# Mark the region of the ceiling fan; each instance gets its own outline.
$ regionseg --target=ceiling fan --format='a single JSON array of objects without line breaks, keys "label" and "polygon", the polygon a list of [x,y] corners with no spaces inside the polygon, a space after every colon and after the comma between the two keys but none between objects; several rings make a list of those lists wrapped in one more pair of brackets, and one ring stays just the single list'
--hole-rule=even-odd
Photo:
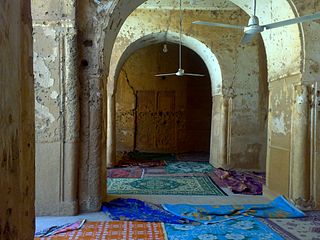
[{"label": "ceiling fan", "polygon": [[186,73],[182,67],[182,42],[181,38],[182,34],[182,5],[181,0],[180,1],[180,28],[179,45],[179,67],[177,71],[178,72],[172,73],[168,73],[158,74],[154,75],[157,77],[172,76],[180,76],[178,77],[186,76],[190,76],[203,77],[206,75],[194,73]]},{"label": "ceiling fan", "polygon": [[221,23],[209,22],[201,21],[197,21],[191,22],[194,24],[205,25],[217,27],[222,27],[229,28],[240,29],[244,31],[244,36],[242,37],[241,44],[245,44],[250,42],[254,37],[255,35],[264,31],[265,30],[281,27],[293,24],[320,19],[320,12],[313,14],[286,20],[273,23],[264,25],[259,25],[259,19],[256,15],[256,0],[253,0],[253,14],[250,18],[248,22],[248,26],[244,26],[234,25]]}]

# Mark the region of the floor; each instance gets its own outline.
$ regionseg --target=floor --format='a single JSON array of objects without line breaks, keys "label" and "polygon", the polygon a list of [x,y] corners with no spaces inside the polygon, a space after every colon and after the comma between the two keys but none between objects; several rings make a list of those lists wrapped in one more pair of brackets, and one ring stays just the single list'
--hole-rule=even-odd
[{"label": "floor", "polygon": [[[235,194],[231,192],[229,188],[222,188],[223,190],[228,196],[196,196],[166,195],[109,195],[107,200],[111,200],[119,197],[130,198],[134,198],[156,204],[176,204],[180,203],[189,204],[206,204],[213,205],[242,204],[248,204],[267,203],[272,200],[272,196],[268,194],[258,195],[249,195]],[[78,220],[86,219],[89,221],[109,221],[112,219],[103,212],[95,212],[93,213],[86,213],[75,216],[54,217],[48,216],[42,216],[36,218],[36,231],[37,231],[56,225],[61,225],[65,223],[69,223]],[[303,239],[320,239],[320,238],[314,237],[310,238],[300,238]],[[320,228],[320,220],[319,222],[319,230]],[[291,238],[294,239],[301,239],[299,238]],[[167,175],[168,177],[171,175]]]}]

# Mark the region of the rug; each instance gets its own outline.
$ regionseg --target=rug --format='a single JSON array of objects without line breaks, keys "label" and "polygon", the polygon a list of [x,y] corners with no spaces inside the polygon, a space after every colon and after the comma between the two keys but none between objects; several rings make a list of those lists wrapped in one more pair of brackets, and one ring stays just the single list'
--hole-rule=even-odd
[{"label": "rug", "polygon": [[165,168],[166,172],[169,173],[204,173],[213,171],[214,168],[213,167],[210,163],[206,162],[170,162],[166,161],[167,165]]},{"label": "rug", "polygon": [[262,223],[253,217],[244,217],[244,218],[233,220],[215,224],[209,225],[202,225],[198,226],[188,225],[165,224],[165,229],[167,233],[168,240],[210,240],[219,239],[224,240],[228,239],[233,240],[240,240],[244,239],[257,240],[278,240],[283,239],[282,237],[267,226]]},{"label": "rug", "polygon": [[142,168],[138,167],[132,167],[128,168],[113,168],[107,169],[107,177],[112,178],[141,178],[143,175],[144,171]]},{"label": "rug", "polygon": [[260,219],[271,228],[283,236],[287,239],[291,240],[310,239],[320,239],[320,211],[305,211],[306,216],[305,218],[289,219]]},{"label": "rug", "polygon": [[53,226],[49,228],[45,229],[35,233],[35,237],[47,237],[52,236],[58,234],[67,232],[81,229],[85,223],[86,222],[85,218],[84,220],[77,221],[73,223],[69,223],[58,226]]},{"label": "rug", "polygon": [[110,222],[87,222],[83,228],[72,232],[62,233],[51,237],[45,238],[36,238],[36,240],[81,240],[132,240],[162,240],[166,239],[165,234],[163,228],[163,224],[159,223],[134,222],[116,221],[112,221]]},{"label": "rug", "polygon": [[256,204],[234,205],[200,205],[178,204],[163,204],[164,209],[179,217],[188,219],[193,221],[197,221],[206,224],[211,223],[215,223],[243,216],[252,216],[264,218],[294,218],[303,217],[306,215],[290,203],[282,196],[280,196],[267,204]]},{"label": "rug", "polygon": [[215,183],[222,187],[227,187],[234,193],[238,194],[257,195],[261,195],[263,192],[263,186],[265,183],[265,173],[250,172],[230,171],[225,170],[220,168],[214,170],[214,172],[208,174]]},{"label": "rug", "polygon": [[179,161],[188,161],[205,162],[209,162],[210,153],[200,152],[189,152],[187,153],[181,153],[176,155],[176,159]]},{"label": "rug", "polygon": [[108,184],[107,190],[108,194],[129,194],[158,195],[213,195],[220,196],[226,194],[207,177],[148,177],[141,179],[115,178],[108,178]]},{"label": "rug", "polygon": [[127,157],[131,159],[140,160],[176,160],[176,158],[174,154],[166,153],[150,153],[144,152],[134,151],[126,154]]},{"label": "rug", "polygon": [[102,207],[102,211],[108,214],[113,220],[132,221],[160,222],[166,223],[179,224],[190,222],[188,220],[181,218],[166,211],[162,208],[150,203],[145,202],[135,199],[130,199],[118,198],[106,203],[103,203]]},{"label": "rug", "polygon": [[126,159],[122,159],[124,160],[120,160],[115,166],[116,167],[134,167],[138,166],[143,168],[152,167],[158,167],[165,166],[166,164],[164,160],[144,160]]}]

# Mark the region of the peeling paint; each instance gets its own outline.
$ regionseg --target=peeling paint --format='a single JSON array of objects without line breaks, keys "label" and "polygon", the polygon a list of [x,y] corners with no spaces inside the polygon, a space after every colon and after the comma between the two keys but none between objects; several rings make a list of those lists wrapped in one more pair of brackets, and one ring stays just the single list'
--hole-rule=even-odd
[{"label": "peeling paint", "polygon": [[45,62],[43,58],[41,58],[35,51],[34,53],[34,73],[36,82],[40,84],[40,86],[47,88],[52,87],[54,83],[54,79],[52,78],[50,69],[48,67]]},{"label": "peeling paint", "polygon": [[272,131],[275,133],[286,135],[287,134],[287,130],[285,121],[284,117],[285,117],[284,113],[282,112],[279,117],[273,117],[272,120]]},{"label": "peeling paint", "polygon": [[51,99],[53,99],[53,100],[57,99],[57,98],[59,95],[57,91],[52,91],[50,95]]},{"label": "peeling paint", "polygon": [[[51,114],[49,108],[45,106],[40,104],[36,101],[35,102],[35,110],[36,118],[47,121],[48,120],[51,125],[55,120],[55,119],[52,113]],[[43,129],[47,127],[47,125],[43,125],[40,129],[42,130]]]}]

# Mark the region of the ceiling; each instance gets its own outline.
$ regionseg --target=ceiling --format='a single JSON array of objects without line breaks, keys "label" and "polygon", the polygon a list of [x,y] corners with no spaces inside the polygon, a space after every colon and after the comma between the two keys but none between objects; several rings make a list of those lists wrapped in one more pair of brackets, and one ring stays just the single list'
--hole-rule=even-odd
[{"label": "ceiling", "polygon": [[[183,9],[194,10],[196,9],[201,10],[236,10],[240,8],[228,0],[182,0],[182,7]],[[143,9],[179,9],[179,0],[148,0],[143,4],[138,8]]]}]

